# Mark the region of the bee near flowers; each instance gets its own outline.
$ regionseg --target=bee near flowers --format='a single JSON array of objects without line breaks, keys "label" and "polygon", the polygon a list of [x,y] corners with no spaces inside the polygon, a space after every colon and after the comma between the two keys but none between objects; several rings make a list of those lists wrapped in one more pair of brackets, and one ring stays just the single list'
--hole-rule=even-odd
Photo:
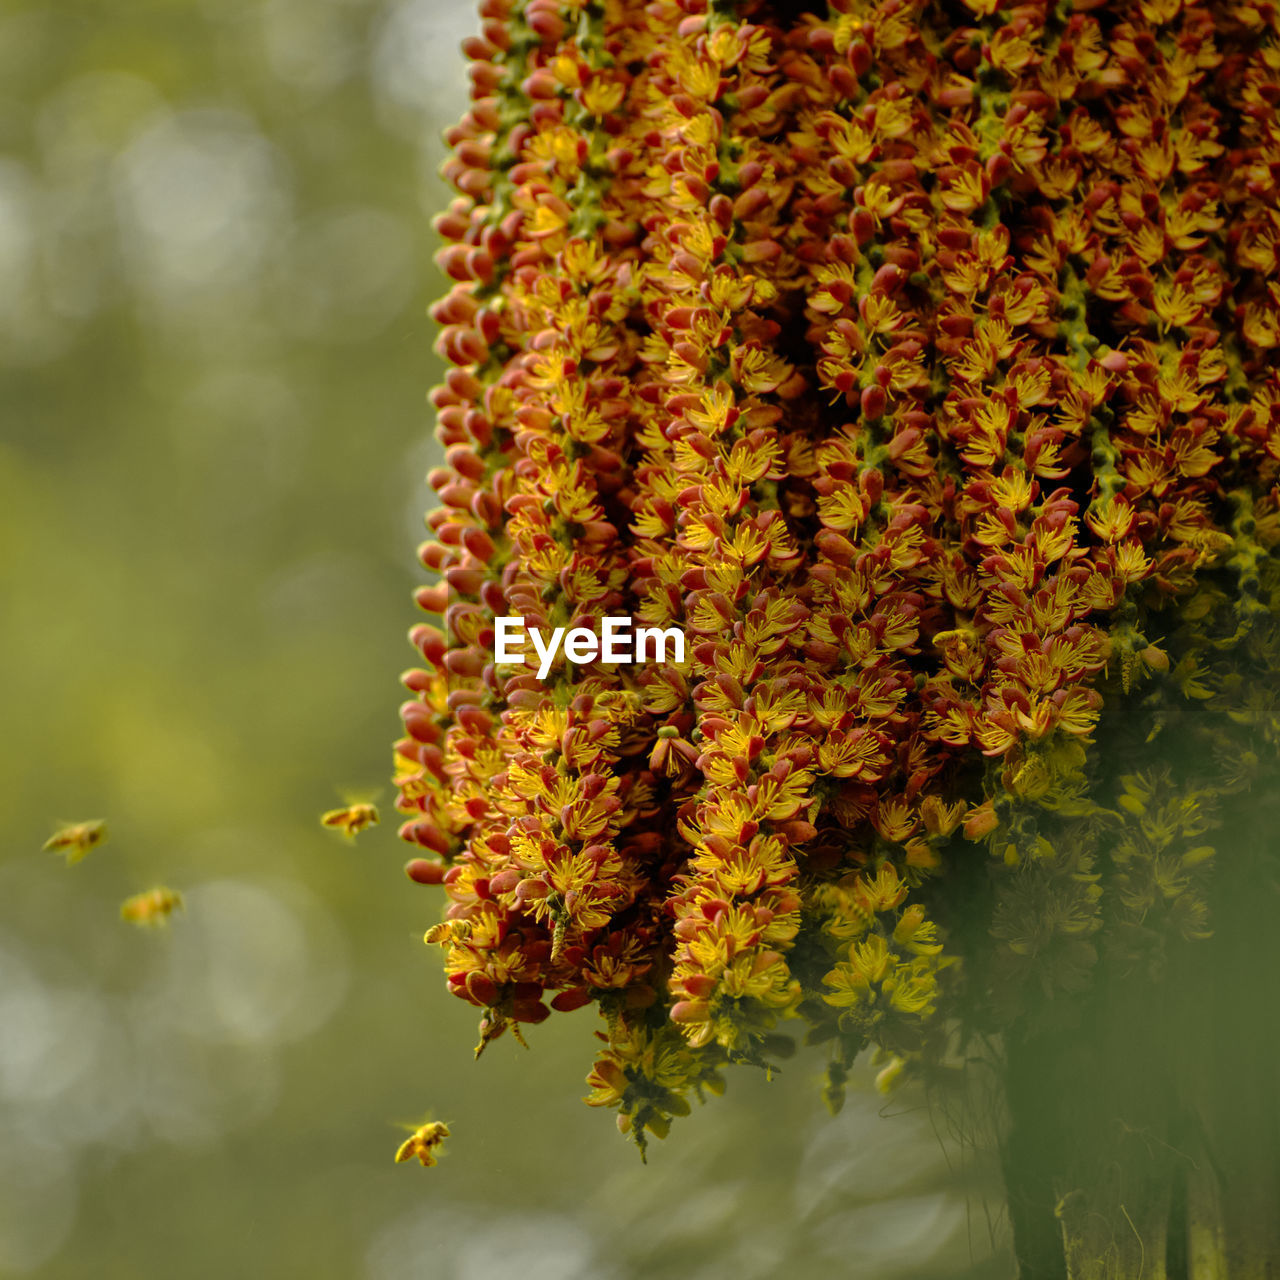
[{"label": "bee near flowers", "polygon": [[[827,1056],[830,1105],[866,1048],[893,1064],[883,1083],[927,1077],[967,1035],[1018,1046],[1051,1042],[1073,1024],[1118,1025],[1137,973],[1163,982],[1193,949],[1216,946],[1214,829],[1277,777],[1273,681],[1280,593],[1280,302],[1273,288],[1280,140],[1272,111],[1280,37],[1272,8],[1105,0],[1075,6],[835,0],[830,4],[484,0],[481,33],[466,43],[474,89],[444,169],[459,195],[436,222],[450,291],[433,308],[448,373],[432,395],[443,456],[419,561],[428,572],[395,763],[402,836],[417,848],[409,878],[445,889],[447,920],[430,928],[452,992],[481,1012],[481,1043],[592,1004],[604,1021],[589,1093],[644,1150],[735,1064],[772,1065],[802,1036]],[[674,661],[620,665],[585,647],[570,661],[508,661],[511,619],[537,637],[566,636],[613,615],[687,640]],[[1053,1204],[1020,1211],[1053,1234]]]},{"label": "bee near flowers", "polygon": [[424,1167],[431,1167],[437,1164],[445,1140],[450,1136],[448,1126],[441,1122],[426,1122],[414,1128],[411,1134],[398,1148],[395,1157],[397,1163],[405,1162],[417,1158]]},{"label": "bee near flowers", "polygon": [[52,851],[64,854],[68,866],[76,864],[107,839],[107,829],[105,821],[100,819],[60,825],[58,830],[43,845],[43,851]]},{"label": "bee near flowers", "polygon": [[367,802],[357,802],[348,804],[341,808],[325,812],[321,817],[321,824],[327,828],[337,831],[347,838],[352,839],[362,831],[379,823],[380,817],[376,806]]},{"label": "bee near flowers", "polygon": [[120,911],[121,919],[135,925],[153,927],[166,924],[174,913],[184,909],[183,896],[177,891],[160,886],[130,897],[122,903]]}]

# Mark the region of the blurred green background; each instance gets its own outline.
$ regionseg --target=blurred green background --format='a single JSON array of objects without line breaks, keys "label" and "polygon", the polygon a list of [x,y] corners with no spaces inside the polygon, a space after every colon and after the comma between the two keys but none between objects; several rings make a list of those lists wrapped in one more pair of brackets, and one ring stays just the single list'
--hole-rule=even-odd
[{"label": "blurred green background", "polygon": [[[419,941],[443,899],[406,881],[392,820],[350,846],[317,825],[344,789],[386,788],[406,642],[432,446],[425,393],[438,375],[425,306],[440,291],[428,216],[444,204],[439,131],[465,108],[467,82],[458,43],[477,24],[460,0],[11,0],[0,6],[0,603],[4,835],[0,850],[0,1275],[47,1277],[354,1277],[362,1280],[683,1277],[983,1277],[1009,1274],[1007,1233],[987,1166],[949,1136],[951,1121],[917,1097],[884,1101],[864,1084],[835,1122],[819,1102],[820,1058],[803,1056],[774,1083],[740,1069],[727,1095],[680,1124],[644,1168],[609,1120],[580,1103],[593,1053],[589,1010],[532,1029],[530,1053],[505,1038],[474,1064],[475,1011],[444,994],[438,953]],[[429,1111],[453,1125],[449,1156],[433,1170],[392,1164],[401,1128]],[[160,882],[183,891],[188,909],[167,932],[146,933],[118,921],[120,900]],[[111,840],[74,869],[39,848],[58,820],[108,819]]]}]

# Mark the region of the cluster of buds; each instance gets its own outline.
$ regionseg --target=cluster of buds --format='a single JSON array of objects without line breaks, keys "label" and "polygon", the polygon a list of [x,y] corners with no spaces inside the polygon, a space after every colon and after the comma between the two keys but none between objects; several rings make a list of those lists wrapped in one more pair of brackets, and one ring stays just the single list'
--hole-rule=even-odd
[{"label": "cluster of buds", "polygon": [[[989,937],[1014,993],[1034,975],[1037,995],[1086,982],[1095,933],[1160,900],[1186,938],[1206,927],[1186,876],[1173,894],[1150,887],[1166,846],[1122,841],[1104,864],[1088,845],[1101,815],[1154,803],[1157,783],[1128,774],[1118,810],[1092,747],[1100,716],[1159,682],[1171,699],[1210,646],[1184,614],[1210,588],[1243,634],[1272,609],[1264,572],[1280,533],[1280,296],[1277,292],[1280,57],[1276,5],[1168,0],[966,1],[949,9],[915,0],[831,0],[825,14],[762,0],[484,0],[482,34],[466,42],[474,94],[444,171],[461,195],[437,221],[451,291],[433,309],[449,374],[433,394],[445,464],[429,477],[441,500],[419,557],[440,579],[417,595],[437,623],[417,626],[396,773],[413,880],[446,888],[448,915],[427,936],[445,947],[449,987],[482,1010],[481,1040],[594,1002],[606,1021],[589,1102],[616,1107],[623,1132],[660,1135],[728,1061],[767,1065],[786,1051],[789,1018],[831,1047],[831,1101],[854,1055],[872,1043],[899,1061],[924,1049],[937,1012],[976,999],[945,933],[947,872],[985,857],[995,884]],[[685,660],[644,666],[497,663],[494,618],[520,615],[528,628],[587,627],[619,614],[688,635]],[[1188,876],[1208,858],[1179,845]],[[1168,839],[1199,838],[1190,815]]]}]

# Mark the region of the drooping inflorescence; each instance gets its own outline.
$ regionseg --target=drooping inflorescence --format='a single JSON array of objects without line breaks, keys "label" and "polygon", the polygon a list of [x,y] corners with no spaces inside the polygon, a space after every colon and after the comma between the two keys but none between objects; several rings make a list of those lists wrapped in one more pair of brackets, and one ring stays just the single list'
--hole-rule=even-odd
[{"label": "drooping inflorescence", "polygon": [[[474,96],[444,171],[461,195],[437,221],[451,291],[433,308],[449,373],[433,394],[444,455],[421,563],[440,577],[417,596],[436,622],[418,625],[396,773],[413,880],[446,888],[448,917],[427,936],[444,945],[449,987],[482,1011],[481,1040],[593,1002],[605,1019],[589,1102],[616,1108],[623,1132],[661,1135],[730,1061],[768,1065],[787,1052],[790,1023],[830,1046],[832,1104],[855,1054],[875,1044],[899,1063],[934,1052],[949,1020],[1005,1025],[1045,999],[1086,988],[1102,947],[1151,958],[1168,941],[1205,937],[1213,801],[1249,786],[1275,750],[1276,709],[1244,674],[1277,648],[1280,294],[1277,290],[1280,28],[1274,3],[833,0],[830,5],[689,0],[484,0],[482,34],[466,42]],[[648,664],[496,663],[493,619],[519,615],[529,628],[596,627],[616,614],[687,634],[686,661]],[[1177,727],[1201,748],[1174,761],[1154,755]]]}]

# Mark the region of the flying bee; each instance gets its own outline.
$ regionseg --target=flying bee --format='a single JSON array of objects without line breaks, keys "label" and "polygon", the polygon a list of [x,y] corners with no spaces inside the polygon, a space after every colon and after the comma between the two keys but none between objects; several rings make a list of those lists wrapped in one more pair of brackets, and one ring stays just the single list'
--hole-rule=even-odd
[{"label": "flying bee", "polygon": [[323,826],[339,831],[349,839],[353,839],[360,832],[367,828],[378,824],[380,820],[377,808],[371,802],[353,802],[344,807],[326,812],[320,817]]},{"label": "flying bee", "polygon": [[121,905],[121,919],[140,926],[155,927],[166,924],[173,912],[184,909],[183,897],[179,892],[165,887],[157,887],[129,898]]},{"label": "flying bee", "polygon": [[448,1127],[445,1123],[428,1121],[415,1128],[404,1126],[412,1129],[410,1137],[401,1144],[396,1153],[395,1159],[396,1163],[408,1161],[416,1157],[425,1168],[435,1166],[444,1141],[450,1136]]},{"label": "flying bee", "polygon": [[43,850],[61,852],[66,856],[68,866],[73,865],[82,859],[93,849],[106,840],[107,832],[105,820],[92,820],[73,824],[62,824],[52,837],[43,844]]},{"label": "flying bee", "polygon": [[430,927],[424,934],[424,942],[428,945],[451,945],[467,941],[471,935],[473,927],[473,921],[460,919],[451,919],[439,923]]}]

